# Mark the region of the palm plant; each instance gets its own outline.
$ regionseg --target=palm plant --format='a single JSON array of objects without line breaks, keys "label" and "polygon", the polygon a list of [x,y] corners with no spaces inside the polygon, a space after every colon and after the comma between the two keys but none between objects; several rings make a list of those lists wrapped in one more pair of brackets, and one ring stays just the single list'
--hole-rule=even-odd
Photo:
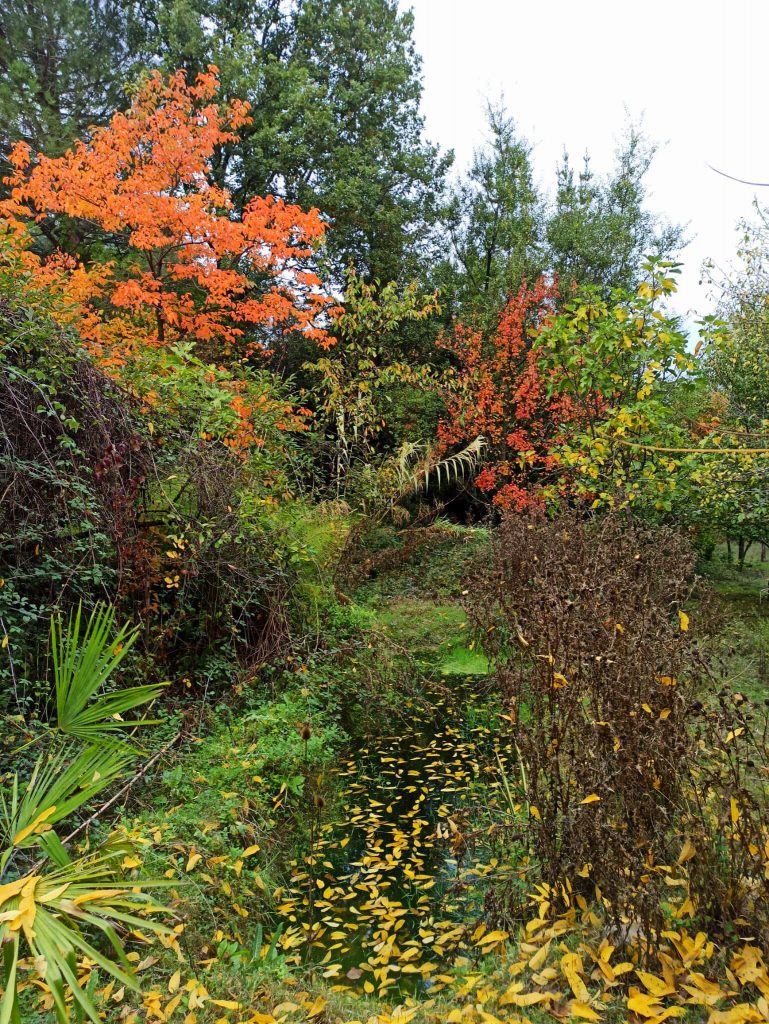
[{"label": "palm plant", "polygon": [[156,723],[146,719],[125,723],[121,715],[157,697],[162,687],[154,684],[122,689],[96,695],[129,651],[138,633],[125,625],[114,636],[115,612],[111,606],[97,606],[90,618],[81,637],[82,609],[80,605],[69,623],[66,633],[62,631],[61,621],[54,618],[51,624],[51,648],[55,684],[58,728],[68,735],[88,742],[109,740],[127,728]]},{"label": "palm plant", "polygon": [[[112,835],[84,856],[72,856],[54,828],[118,779],[140,752],[124,738],[127,730],[152,723],[147,719],[124,720],[124,715],[156,698],[162,687],[155,685],[109,690],[105,687],[134,641],[135,632],[124,627],[116,632],[113,608],[97,607],[83,628],[81,609],[77,610],[65,632],[59,619],[52,620],[51,639],[57,725],[45,734],[46,748],[25,778],[15,772],[0,799],[0,946],[3,950],[0,1024],[21,1024],[19,962],[25,958],[51,996],[57,1020],[63,1024],[74,1017],[98,1022],[100,1018],[90,991],[83,987],[78,976],[78,959],[85,957],[126,986],[135,989],[139,987],[122,947],[121,932],[142,927],[167,933],[168,929],[150,916],[164,909],[142,890],[168,882],[121,880],[121,865],[130,847]],[[87,936],[100,933],[108,940],[112,955],[107,955]]]}]

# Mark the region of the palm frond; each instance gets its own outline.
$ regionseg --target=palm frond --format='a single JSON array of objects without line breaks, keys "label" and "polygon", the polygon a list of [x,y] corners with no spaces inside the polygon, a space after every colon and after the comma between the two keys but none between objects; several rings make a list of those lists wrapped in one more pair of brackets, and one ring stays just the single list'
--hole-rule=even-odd
[{"label": "palm frond", "polygon": [[55,824],[74,812],[117,779],[126,765],[132,760],[130,749],[121,751],[111,746],[91,745],[82,750],[78,745],[68,743],[58,751],[41,756],[37,761],[28,780],[22,784],[14,774],[8,794],[0,793],[0,848],[3,852],[0,862],[0,874],[11,851],[32,846]]},{"label": "palm frond", "polygon": [[100,605],[94,609],[81,636],[82,606],[70,618],[67,630],[63,629],[60,617],[51,618],[51,645],[56,695],[58,729],[66,734],[88,742],[110,739],[128,728],[154,723],[147,719],[123,721],[122,716],[135,708],[156,698],[163,689],[163,684],[150,684],[97,694],[129,651],[136,638],[136,630],[125,625],[115,634],[115,612],[111,606]]},{"label": "palm frond", "polygon": [[[4,950],[3,984],[4,994],[0,1004],[0,1024],[10,1024],[19,1019],[17,969],[20,952],[32,958],[33,967],[52,995],[57,1018],[63,1024],[71,1018],[65,993],[71,992],[79,1014],[98,1024],[100,1017],[89,992],[83,988],[77,975],[77,959],[85,956],[122,984],[135,990],[139,987],[115,929],[115,923],[119,922],[128,929],[148,929],[167,934],[171,929],[152,918],[152,914],[166,911],[143,889],[171,885],[168,880],[122,881],[119,877],[119,862],[132,847],[124,842],[109,840],[96,852],[47,874],[30,873],[0,888],[0,945]],[[101,952],[83,936],[84,926],[101,931],[109,940],[120,963]]]}]

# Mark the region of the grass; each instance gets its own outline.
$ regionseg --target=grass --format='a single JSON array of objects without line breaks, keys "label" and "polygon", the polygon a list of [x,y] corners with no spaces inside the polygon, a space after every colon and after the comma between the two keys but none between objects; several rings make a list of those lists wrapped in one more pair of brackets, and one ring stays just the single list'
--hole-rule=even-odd
[{"label": "grass", "polygon": [[458,603],[437,602],[426,598],[408,597],[392,597],[383,602],[376,611],[376,620],[383,631],[409,650],[417,662],[427,671],[436,671],[443,675],[473,676],[488,674],[489,664],[485,656],[467,643],[465,611]]},{"label": "grass", "polygon": [[721,668],[720,675],[723,682],[760,704],[769,696],[769,596],[766,591],[769,580],[769,562],[760,561],[760,547],[756,544],[749,550],[744,568],[726,560],[726,550],[723,544],[716,552],[713,561],[700,563],[699,570],[719,598],[719,629],[711,644]]},{"label": "grass", "polygon": [[489,661],[486,656],[476,650],[461,646],[452,649],[444,658],[440,666],[443,675],[461,675],[466,676],[487,675],[490,669]]}]

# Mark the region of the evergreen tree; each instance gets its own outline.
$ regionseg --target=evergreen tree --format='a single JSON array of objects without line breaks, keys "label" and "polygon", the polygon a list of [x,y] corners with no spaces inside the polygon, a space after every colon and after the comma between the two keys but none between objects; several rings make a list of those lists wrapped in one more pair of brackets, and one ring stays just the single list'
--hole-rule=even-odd
[{"label": "evergreen tree", "polygon": [[225,97],[238,96],[252,103],[253,123],[242,130],[240,142],[223,148],[217,169],[221,179],[229,184],[241,206],[255,195],[273,193],[308,208],[315,206],[333,223],[328,246],[339,270],[351,262],[370,277],[383,281],[416,276],[436,254],[438,205],[449,160],[423,139],[423,121],[418,109],[421,95],[420,62],[412,41],[413,15],[399,12],[396,0],[257,0],[251,3],[228,0],[169,0],[156,13],[157,52],[167,66],[196,71],[213,61],[221,70]]},{"label": "evergreen tree", "polygon": [[589,156],[585,155],[583,167],[576,179],[567,153],[557,171],[557,190],[554,209],[546,225],[549,267],[565,282],[596,285],[608,292],[615,288],[633,288],[639,279],[640,269],[647,255],[669,258],[684,244],[683,228],[662,221],[646,208],[647,192],[644,179],[654,157],[655,147],[649,145],[635,128],[631,128],[623,146],[618,152],[616,165],[611,174],[604,178],[596,177],[591,170]]},{"label": "evergreen tree", "polygon": [[34,150],[58,157],[76,137],[82,136],[92,124],[103,124],[115,108],[125,105],[125,88],[136,74],[144,48],[144,35],[138,10],[124,0],[5,0],[0,6],[0,153],[5,154],[15,140],[24,139]]},{"label": "evergreen tree", "polygon": [[441,269],[440,282],[447,312],[473,318],[486,327],[492,328],[508,297],[516,292],[524,280],[533,280],[542,269],[541,236],[542,204],[533,180],[530,144],[518,135],[515,123],[501,107],[489,107],[488,118],[491,140],[487,147],[476,152],[469,172],[454,191],[448,211],[448,228],[451,244],[451,260]]}]

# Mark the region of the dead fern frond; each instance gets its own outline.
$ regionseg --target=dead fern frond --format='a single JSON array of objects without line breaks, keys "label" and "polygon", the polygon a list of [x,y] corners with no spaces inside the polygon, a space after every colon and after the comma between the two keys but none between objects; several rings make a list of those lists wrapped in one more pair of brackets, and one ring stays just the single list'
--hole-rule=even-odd
[{"label": "dead fern frond", "polygon": [[419,463],[415,467],[413,458],[421,449],[420,444],[408,443],[403,445],[398,455],[398,467],[403,486],[401,498],[417,493],[423,489],[428,492],[431,477],[437,478],[437,485],[454,483],[465,478],[475,470],[481,462],[487,442],[483,436],[478,436],[462,450],[447,457],[436,461],[431,450],[427,449]]}]

